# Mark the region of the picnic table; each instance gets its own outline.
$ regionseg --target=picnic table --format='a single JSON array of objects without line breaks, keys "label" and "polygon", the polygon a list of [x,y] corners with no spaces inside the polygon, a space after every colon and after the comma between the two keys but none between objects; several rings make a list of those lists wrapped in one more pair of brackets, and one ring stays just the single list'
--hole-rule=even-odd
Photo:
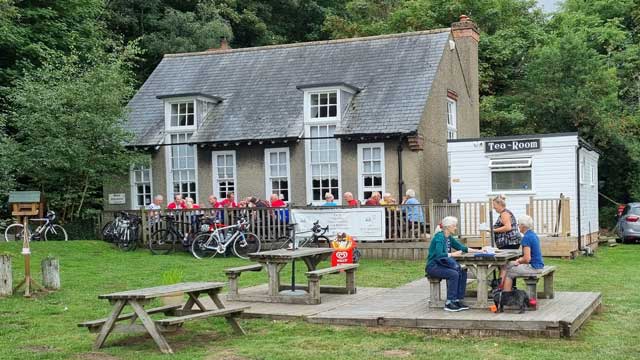
[{"label": "picnic table", "polygon": [[[163,353],[174,353],[161,332],[175,331],[186,321],[202,319],[217,316],[224,316],[235,333],[245,334],[236,319],[248,306],[240,307],[226,308],[218,295],[225,284],[220,282],[188,282],[171,285],[132,290],[102,295],[98,295],[98,299],[106,299],[114,306],[108,318],[84,322],[77,326],[82,327],[87,327],[90,332],[100,332],[93,346],[94,350],[100,349],[104,344],[109,334],[115,331],[128,333],[132,333],[141,331],[149,333]],[[163,306],[145,310],[144,306],[154,299],[183,292],[189,297],[185,304]],[[209,296],[217,308],[212,310],[207,310],[199,299],[203,293]],[[165,315],[178,315],[157,320],[153,320],[150,315],[157,313],[165,313]],[[135,311],[128,314],[121,314],[127,304]],[[133,323],[138,319],[142,320],[142,326]],[[129,320],[128,324],[117,324],[119,321]]]},{"label": "picnic table", "polygon": [[[274,302],[300,304],[316,304],[320,303],[319,292],[310,291],[309,287],[300,286],[300,289],[308,290],[306,295],[285,295],[280,293],[281,290],[288,290],[292,286],[281,285],[280,280],[280,272],[287,264],[291,263],[295,260],[302,260],[307,267],[308,271],[307,276],[311,279],[316,276],[315,272],[318,264],[329,257],[334,250],[330,248],[311,248],[303,247],[294,250],[288,249],[281,249],[248,254],[250,259],[258,263],[256,265],[244,267],[243,270],[249,269],[249,271],[259,270],[264,267],[267,271],[268,279],[268,289],[266,294],[238,294],[236,289],[235,293],[230,290],[230,296],[233,300],[246,301]],[[343,288],[345,293],[351,293],[355,291],[355,280],[353,280],[353,290],[350,291]],[[350,273],[349,281],[354,275]],[[355,269],[342,269],[351,271]],[[341,269],[336,269],[338,273]]]},{"label": "picnic table", "polygon": [[489,305],[488,292],[489,285],[488,280],[488,276],[494,269],[499,271],[500,269],[511,261],[519,257],[522,253],[518,250],[496,250],[495,256],[476,256],[472,253],[465,253],[453,257],[460,265],[466,265],[468,269],[475,273],[477,281],[477,301],[470,307],[486,309]]}]

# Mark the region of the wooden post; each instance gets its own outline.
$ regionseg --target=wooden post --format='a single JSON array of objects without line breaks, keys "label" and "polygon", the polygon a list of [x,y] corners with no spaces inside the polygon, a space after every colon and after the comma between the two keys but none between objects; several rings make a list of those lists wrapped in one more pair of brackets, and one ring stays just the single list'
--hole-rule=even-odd
[{"label": "wooden post", "polygon": [[[30,263],[30,237],[31,235],[29,231],[28,222],[28,217],[24,215],[23,220],[23,245],[22,254],[24,255],[25,263],[25,267],[24,272],[25,276],[24,281],[25,288],[24,297],[31,297],[30,288],[31,284]],[[20,284],[16,287],[20,288]]]},{"label": "wooden post", "polygon": [[43,259],[41,263],[42,274],[43,284],[46,289],[57,290],[61,287],[60,283],[59,264],[59,260],[52,257],[48,257]]},{"label": "wooden post", "polygon": [[142,241],[143,245],[147,245],[148,241],[148,222],[147,215],[151,214],[152,213],[148,213],[143,209],[141,209],[141,225],[140,223],[141,229]]},{"label": "wooden post", "polygon": [[[479,213],[480,218],[480,222],[481,224],[486,222],[486,209],[484,204],[481,204],[480,207],[480,215]],[[480,231],[481,242],[481,246],[483,247],[487,246],[486,243],[486,232],[484,231]],[[488,225],[491,226],[491,224]]]},{"label": "wooden post", "polygon": [[7,296],[11,296],[13,292],[12,289],[12,271],[11,256],[7,254],[2,254],[4,255],[0,255],[0,297]]},{"label": "wooden post", "polygon": [[562,206],[562,214],[563,212],[562,221],[562,234],[565,236],[571,236],[571,217],[570,210],[571,212],[570,203],[570,199],[569,197],[565,197],[563,201],[565,202]]},{"label": "wooden post", "polygon": [[429,203],[428,208],[429,215],[430,235],[432,239],[437,225],[437,222],[435,218],[434,208],[434,204],[433,199],[429,199]]}]

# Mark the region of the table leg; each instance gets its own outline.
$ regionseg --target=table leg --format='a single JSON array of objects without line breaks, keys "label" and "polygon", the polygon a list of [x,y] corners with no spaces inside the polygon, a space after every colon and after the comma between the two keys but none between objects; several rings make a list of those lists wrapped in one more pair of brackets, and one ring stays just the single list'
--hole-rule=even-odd
[{"label": "table leg", "polygon": [[489,270],[487,266],[478,265],[476,269],[477,285],[477,295],[476,308],[488,308],[488,284],[487,279]]},{"label": "table leg", "polygon": [[193,305],[197,305],[198,307],[201,311],[206,311],[206,308],[198,299],[200,292],[189,292],[191,293],[187,293],[187,294],[189,298],[187,302],[183,308],[183,312],[187,311],[191,312],[193,308]]},{"label": "table leg", "polygon": [[[232,328],[236,334],[245,335],[247,334],[240,325],[235,317],[231,316],[226,316],[225,319]],[[214,290],[207,293],[217,307],[220,309],[224,309],[225,307],[223,303],[220,299],[218,295],[218,291]]]},{"label": "table leg", "polygon": [[118,317],[121,313],[126,303],[126,300],[117,300],[114,305],[111,313],[108,319],[103,325],[99,334],[93,346],[93,350],[97,350],[101,348],[112,330],[116,321]]},{"label": "table leg", "polygon": [[268,296],[278,296],[280,289],[280,279],[279,275],[280,271],[284,265],[280,263],[266,263],[267,270],[268,276]]},{"label": "table leg", "polygon": [[155,323],[149,316],[143,308],[138,302],[134,300],[130,300],[129,303],[147,331],[152,337],[163,353],[168,354],[173,354],[173,351],[165,339],[158,330]]}]

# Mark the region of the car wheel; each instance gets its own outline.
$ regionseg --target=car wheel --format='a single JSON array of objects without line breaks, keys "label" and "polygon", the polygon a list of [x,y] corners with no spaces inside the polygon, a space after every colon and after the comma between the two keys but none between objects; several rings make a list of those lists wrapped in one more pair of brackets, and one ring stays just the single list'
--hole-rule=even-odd
[{"label": "car wheel", "polygon": [[616,243],[623,243],[623,239],[619,237],[615,237],[617,238],[615,239]]}]

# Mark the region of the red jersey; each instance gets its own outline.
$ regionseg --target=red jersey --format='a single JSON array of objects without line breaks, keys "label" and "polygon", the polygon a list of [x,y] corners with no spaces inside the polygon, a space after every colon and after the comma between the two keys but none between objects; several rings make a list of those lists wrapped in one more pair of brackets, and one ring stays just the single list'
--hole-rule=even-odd
[{"label": "red jersey", "polygon": [[282,200],[278,199],[279,200],[272,201],[270,205],[272,206],[270,207],[286,207],[286,203]]},{"label": "red jersey", "polygon": [[357,207],[359,204],[357,200],[353,199],[347,202],[347,205],[350,207]]},{"label": "red jersey", "polygon": [[184,209],[184,205],[182,204],[177,204],[174,202],[172,202],[168,204],[167,209],[169,209],[174,210],[179,208],[180,209]]},{"label": "red jersey", "polygon": [[228,199],[225,199],[221,202],[220,203],[221,207],[229,207],[233,208],[237,207],[237,203]]},{"label": "red jersey", "polygon": [[379,200],[372,199],[368,199],[365,203],[365,205],[370,206],[375,206],[380,205]]}]

